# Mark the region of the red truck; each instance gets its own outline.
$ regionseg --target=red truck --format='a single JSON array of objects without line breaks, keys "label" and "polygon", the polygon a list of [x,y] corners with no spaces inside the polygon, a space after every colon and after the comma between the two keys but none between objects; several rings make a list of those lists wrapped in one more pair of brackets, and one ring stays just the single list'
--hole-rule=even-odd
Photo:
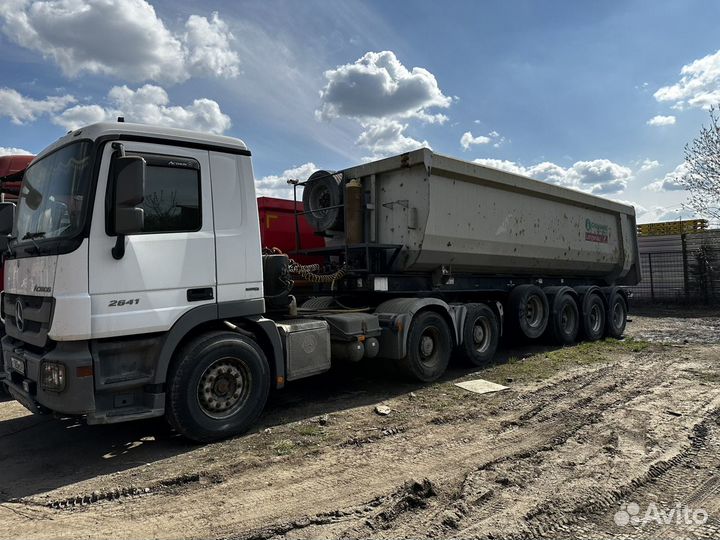
[{"label": "red truck", "polygon": [[[0,157],[0,194],[2,203],[15,203],[19,193],[24,172],[34,157],[31,155],[12,155]],[[7,238],[0,238],[0,253],[4,253],[7,248]],[[4,279],[2,265],[0,265],[0,291],[3,287]],[[7,211],[12,213],[12,210]]]}]

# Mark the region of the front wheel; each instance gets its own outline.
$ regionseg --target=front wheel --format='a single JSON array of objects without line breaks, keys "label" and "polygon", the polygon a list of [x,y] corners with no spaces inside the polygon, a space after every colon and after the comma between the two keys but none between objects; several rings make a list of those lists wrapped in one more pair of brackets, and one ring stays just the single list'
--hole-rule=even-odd
[{"label": "front wheel", "polygon": [[416,315],[411,324],[408,339],[406,356],[399,361],[399,365],[410,377],[421,382],[431,382],[437,380],[445,371],[449,362],[453,342],[448,325],[443,317],[436,313],[427,311]]},{"label": "front wheel", "polygon": [[193,339],[180,350],[169,373],[166,403],[166,416],[170,425],[185,437],[198,442],[208,442],[239,434],[247,430],[261,413],[267,400],[270,384],[270,373],[267,360],[258,345],[249,338],[233,332],[212,332]]}]

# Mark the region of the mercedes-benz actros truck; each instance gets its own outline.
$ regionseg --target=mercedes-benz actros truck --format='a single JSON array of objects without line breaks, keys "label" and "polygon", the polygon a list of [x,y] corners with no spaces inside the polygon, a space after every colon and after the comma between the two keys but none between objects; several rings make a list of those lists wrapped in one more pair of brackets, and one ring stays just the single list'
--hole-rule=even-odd
[{"label": "mercedes-benz actros truck", "polygon": [[[25,173],[14,219],[0,221],[9,239],[2,306],[7,335],[2,339],[2,382],[14,398],[33,412],[83,417],[90,425],[164,416],[177,431],[195,441],[209,441],[244,432],[259,417],[271,390],[328,370],[335,361],[396,362],[409,377],[428,383],[443,375],[452,354],[475,366],[491,360],[502,331],[509,340],[547,338],[562,344],[622,335],[629,307],[624,287],[639,281],[635,216],[633,207],[505,172],[419,150],[338,171],[318,171],[294,189],[305,188],[294,220],[305,220],[322,241],[309,248],[298,238],[291,254],[261,243],[250,149],[236,138],[120,122],[94,124],[68,133],[37,156]],[[295,262],[300,254],[316,261],[313,265]]]}]

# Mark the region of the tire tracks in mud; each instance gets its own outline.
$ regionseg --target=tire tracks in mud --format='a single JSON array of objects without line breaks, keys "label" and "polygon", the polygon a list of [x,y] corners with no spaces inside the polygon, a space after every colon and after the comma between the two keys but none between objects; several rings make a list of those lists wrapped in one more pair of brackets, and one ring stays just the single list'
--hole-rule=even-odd
[{"label": "tire tracks in mud", "polygon": [[[163,494],[169,488],[199,488],[202,479],[210,478],[211,482],[216,483],[221,481],[219,473],[212,474],[207,471],[196,471],[140,485],[133,483],[119,484],[109,489],[86,491],[48,501],[38,502],[34,497],[11,500],[7,502],[47,507],[56,510],[72,510],[101,503],[106,504],[130,498],[146,497]],[[524,425],[546,408],[548,403],[583,390],[603,379],[614,366],[606,365],[588,372],[570,374],[561,381],[565,387],[557,394],[558,385],[544,384],[535,391],[527,395],[527,401],[539,403],[530,410],[520,415],[519,419]],[[420,431],[425,428],[426,424],[410,427],[405,425],[383,429],[376,435],[361,438],[351,437],[330,449],[351,451],[380,444],[398,435],[418,436]],[[465,446],[477,441],[477,437],[470,437],[466,435],[460,438],[442,438],[434,449],[424,449],[437,454]],[[438,424],[434,417],[430,422],[451,429],[458,421],[467,422],[488,415],[487,411],[478,409],[465,414],[454,422],[442,422]],[[501,411],[510,413],[520,408],[525,402],[521,396],[517,396],[503,403],[489,414],[497,414]],[[228,476],[248,470],[246,464],[234,464],[222,470],[222,476]],[[515,429],[521,424],[513,419],[504,422],[503,432]]]},{"label": "tire tracks in mud", "polygon": [[[557,375],[548,381],[479,400],[476,409],[447,412],[445,421],[435,423],[429,410],[403,424],[403,429],[360,440],[343,440],[314,455],[273,461],[251,467],[235,460],[219,471],[214,469],[167,487],[142,484],[139,489],[150,488],[150,493],[112,495],[87,503],[86,494],[50,502],[52,508],[42,508],[43,514],[78,531],[94,526],[96,536],[123,529],[126,537],[144,537],[158,515],[172,515],[172,521],[162,521],[165,536],[203,536],[262,539],[308,537],[372,537],[483,536],[471,527],[464,536],[461,532],[504,503],[502,493],[518,486],[483,481],[483,471],[529,466],[580,436],[606,421],[607,416],[628,406],[639,396],[656,393],[666,379],[666,371],[676,359],[649,351],[620,357],[612,363],[582,367]],[[603,500],[611,507],[619,500],[612,492],[616,487],[598,489],[594,501],[575,499],[576,505],[559,513],[541,503],[525,513],[529,533],[540,538],[547,529],[562,534],[565,526],[579,529],[582,519],[597,516],[588,510]],[[644,466],[651,479],[667,473],[661,460]],[[220,483],[202,481],[202,475],[220,473]],[[32,528],[35,537],[48,536],[43,530]],[[636,491],[652,481],[641,479]],[[132,523],[122,516],[133,515]],[[214,516],[208,524],[208,511]]]},{"label": "tire tracks in mud", "polygon": [[[496,410],[501,413],[498,419],[505,427],[487,447],[477,437],[465,438],[465,444],[449,445],[457,454],[437,460],[433,459],[448,451],[447,439],[431,448],[419,444],[427,462],[436,466],[409,468],[415,478],[431,477],[434,493],[448,500],[434,506],[406,505],[401,512],[394,512],[392,522],[402,521],[402,513],[414,514],[426,513],[419,528],[413,528],[410,533],[401,532],[402,536],[417,536],[421,530],[434,530],[441,535],[463,536],[460,524],[464,516],[463,508],[468,502],[457,500],[462,498],[463,486],[469,475],[496,466],[530,459],[542,452],[548,452],[564,444],[581,430],[601,422],[606,413],[622,407],[664,381],[664,368],[672,362],[651,354],[634,356],[635,360],[646,360],[636,365],[622,366],[612,364],[582,373],[575,373],[552,384],[544,384],[524,399],[520,396],[498,406]],[[358,505],[344,508],[341,513],[358,516],[342,531],[341,536],[350,537],[368,536],[388,527],[388,520],[381,517],[394,498],[390,495],[373,499],[381,502],[376,506]],[[287,522],[273,526],[255,529],[237,538],[276,538],[290,534],[295,529]],[[491,509],[493,505],[493,493],[486,491],[474,494],[474,502]],[[441,431],[443,427],[457,427],[452,424],[431,422]],[[469,465],[481,456],[483,463],[475,463],[468,473]],[[467,415],[454,422],[470,423]],[[457,519],[448,518],[448,511],[457,513]],[[418,441],[408,441],[407,446],[418,447]],[[544,529],[548,526],[543,522],[537,526]],[[567,396],[576,396],[568,401]],[[314,520],[318,515],[307,519]]]},{"label": "tire tracks in mud", "polygon": [[[651,466],[647,473],[616,489],[605,500],[578,507],[574,515],[562,517],[560,521],[546,518],[543,529],[533,529],[536,537],[540,537],[539,531],[561,537],[582,538],[597,537],[599,531],[615,526],[625,539],[648,539],[690,537],[720,538],[720,470],[720,408],[716,408],[693,427],[689,445],[672,458]],[[613,518],[621,503],[637,502],[642,509],[651,501],[664,513],[676,509],[676,513],[667,518],[669,522],[650,521],[634,525],[619,526],[613,522]],[[705,511],[708,519],[703,523],[685,523],[681,514],[677,513],[676,505],[691,510]],[[662,494],[658,501],[658,492]],[[643,517],[643,512],[637,517]]]},{"label": "tire tracks in mud", "polygon": [[[581,502],[569,511],[557,511],[555,505],[548,503],[534,509],[532,513],[525,516],[526,527],[519,532],[507,535],[499,534],[488,535],[480,538],[493,538],[497,540],[520,540],[537,538],[569,536],[573,538],[591,538],[597,536],[598,531],[588,532],[583,524],[592,516],[603,518],[613,515],[621,503],[649,485],[662,483],[664,477],[672,477],[674,471],[689,466],[696,461],[699,453],[707,450],[710,437],[711,426],[717,427],[720,419],[720,409],[714,409],[708,416],[693,426],[689,445],[669,459],[657,461],[650,466],[645,473],[633,478],[625,484],[600,491],[591,498]],[[474,525],[457,531],[460,537],[470,537]]]}]

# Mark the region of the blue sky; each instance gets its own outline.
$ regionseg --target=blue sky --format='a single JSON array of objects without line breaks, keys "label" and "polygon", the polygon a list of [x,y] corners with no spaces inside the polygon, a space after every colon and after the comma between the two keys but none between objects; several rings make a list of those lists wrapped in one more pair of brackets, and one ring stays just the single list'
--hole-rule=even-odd
[{"label": "blue sky", "polygon": [[683,146],[695,136],[707,118],[706,106],[720,99],[720,40],[716,39],[719,2],[432,1],[356,2],[346,1],[180,2],[133,0],[0,0],[2,80],[0,84],[0,147],[37,152],[68,129],[121,114],[128,120],[195,128],[240,137],[251,147],[261,193],[284,196],[286,178],[305,176],[315,168],[340,168],[426,144],[439,152],[533,176],[546,181],[637,204],[640,221],[689,217],[672,175],[682,172]]}]

